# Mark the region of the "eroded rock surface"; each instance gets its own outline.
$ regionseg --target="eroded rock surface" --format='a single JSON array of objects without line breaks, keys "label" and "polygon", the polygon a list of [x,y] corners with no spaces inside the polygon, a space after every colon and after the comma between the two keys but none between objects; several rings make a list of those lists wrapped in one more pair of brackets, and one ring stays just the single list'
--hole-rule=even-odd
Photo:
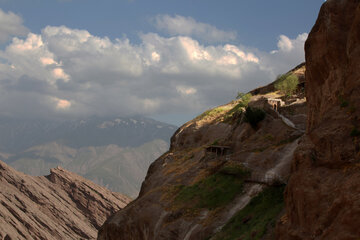
[{"label": "eroded rock surface", "polygon": [[[240,106],[239,100],[229,103],[208,111],[182,126],[172,137],[170,150],[154,162],[150,167],[138,198],[122,210],[111,216],[100,229],[98,239],[103,240],[117,239],[138,240],[188,240],[209,239],[227,223],[232,216],[247,205],[251,199],[266,187],[266,177],[277,176],[277,180],[286,182],[290,172],[290,165],[293,153],[298,144],[298,138],[302,136],[304,131],[296,127],[291,127],[286,124],[279,114],[266,104],[266,98],[278,98],[283,97],[278,93],[265,90],[260,95],[252,96],[251,105],[261,107],[266,113],[266,117],[254,128],[244,121],[244,108]],[[186,197],[181,198],[181,189],[186,189],[220,174],[227,167],[238,166],[237,163],[252,170],[250,175],[234,198],[222,205],[212,201],[213,207],[206,207],[210,203],[199,204],[198,199],[193,201]],[[208,146],[225,146],[230,149],[231,154],[221,156],[207,152]],[[292,116],[304,115],[303,107],[307,102],[301,102],[300,107],[292,106]],[[208,198],[216,198],[220,193]],[[196,191],[189,193],[197,195]],[[229,188],[228,184],[222,188]],[[258,234],[254,229],[254,236]],[[287,111],[284,105],[283,111]],[[298,125],[304,125],[304,121]],[[234,176],[233,181],[238,180]]]},{"label": "eroded rock surface", "polygon": [[0,239],[95,239],[97,235],[97,230],[110,215],[126,206],[130,202],[129,198],[121,194],[112,192],[62,168],[51,169],[50,175],[42,177],[35,177],[27,175],[17,171],[0,161]]},{"label": "eroded rock surface", "polygon": [[286,206],[286,213],[278,227],[278,238],[295,240],[299,239],[349,239],[360,239],[360,147],[359,143],[360,137],[360,67],[360,2],[356,0],[328,0],[322,7],[317,21],[310,34],[305,46],[306,52],[306,83],[308,107],[308,123],[307,134],[302,140],[295,154],[292,164],[292,174],[285,194]]}]

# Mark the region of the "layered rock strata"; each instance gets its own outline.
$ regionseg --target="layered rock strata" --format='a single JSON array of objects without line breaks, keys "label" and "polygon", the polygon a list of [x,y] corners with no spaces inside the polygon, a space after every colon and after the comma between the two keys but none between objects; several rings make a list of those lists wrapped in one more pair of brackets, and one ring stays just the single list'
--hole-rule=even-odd
[{"label": "layered rock strata", "polygon": [[97,230],[110,215],[126,206],[130,202],[129,198],[121,194],[112,192],[62,168],[57,168],[51,169],[50,175],[42,177],[35,177],[27,175],[17,171],[0,161],[0,239],[95,239],[97,235]]}]

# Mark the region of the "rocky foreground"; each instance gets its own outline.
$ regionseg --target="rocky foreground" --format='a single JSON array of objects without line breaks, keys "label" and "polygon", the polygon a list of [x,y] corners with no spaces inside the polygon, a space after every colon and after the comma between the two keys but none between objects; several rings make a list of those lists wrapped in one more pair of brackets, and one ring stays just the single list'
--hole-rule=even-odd
[{"label": "rocky foreground", "polygon": [[27,175],[17,171],[0,161],[0,239],[95,239],[99,228],[110,215],[123,208],[130,202],[129,198],[121,194],[112,192],[89,181],[75,174],[60,168],[51,169],[50,175],[42,177],[35,177]]},{"label": "rocky foreground", "polygon": [[279,239],[322,239],[331,240],[348,239],[360,239],[360,111],[360,2],[356,0],[328,0],[322,7],[317,21],[310,34],[305,46],[306,54],[306,80],[308,107],[308,123],[307,134],[302,140],[294,155],[292,163],[292,174],[285,193],[286,211],[283,222],[279,226]]}]

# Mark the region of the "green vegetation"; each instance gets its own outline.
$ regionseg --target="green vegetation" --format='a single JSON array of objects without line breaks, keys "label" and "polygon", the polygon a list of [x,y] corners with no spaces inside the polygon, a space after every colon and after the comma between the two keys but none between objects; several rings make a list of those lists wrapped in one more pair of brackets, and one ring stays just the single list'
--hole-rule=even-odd
[{"label": "green vegetation", "polygon": [[297,86],[299,83],[298,77],[294,74],[286,74],[279,76],[275,82],[275,89],[278,90],[284,94],[288,96],[289,96],[293,95],[296,90]]},{"label": "green vegetation", "polygon": [[281,184],[281,186],[267,188],[257,196],[251,200],[249,204],[243,209],[238,212],[223,228],[219,233],[215,235],[213,239],[218,240],[235,240],[239,239],[246,240],[256,240],[261,239],[266,234],[269,227],[274,228],[278,216],[283,208],[284,202],[283,197],[283,193],[285,186]]},{"label": "green vegetation", "polygon": [[232,116],[233,116],[233,114],[240,112],[242,112],[242,108],[243,108],[245,107],[243,102],[241,102],[239,103],[228,112],[227,115]]},{"label": "green vegetation", "polygon": [[266,114],[262,109],[256,108],[247,107],[246,109],[245,116],[245,122],[248,122],[255,130],[256,128],[258,123],[264,119],[266,115]]},{"label": "green vegetation", "polygon": [[240,100],[238,104],[234,106],[231,110],[227,112],[224,118],[224,120],[225,122],[230,120],[235,116],[239,116],[239,114],[242,114],[243,110],[243,108],[246,108],[251,99],[252,96],[251,93],[244,94],[244,93],[239,92],[236,98]]},{"label": "green vegetation", "polygon": [[242,102],[241,102],[238,104],[229,111],[227,113],[224,118],[224,121],[227,122],[231,121],[234,117],[242,114],[243,110],[244,107]]},{"label": "green vegetation", "polygon": [[264,135],[263,139],[268,141],[272,141],[270,142],[274,141],[275,137],[271,134],[269,133],[265,135]]},{"label": "green vegetation", "polygon": [[349,102],[345,99],[344,98],[341,94],[338,98],[340,103],[340,107],[343,108],[345,108],[349,106]]},{"label": "green vegetation", "polygon": [[218,118],[223,116],[222,120],[226,121],[230,119],[236,114],[242,113],[242,108],[243,108],[247,107],[250,100],[252,96],[251,93],[243,94],[245,93],[238,93],[237,99],[239,99],[240,100],[236,106],[232,108],[232,105],[226,105],[214,108],[206,111],[200,115],[195,118],[197,121],[209,118]]},{"label": "green vegetation", "polygon": [[240,104],[244,107],[248,107],[247,106],[251,99],[252,95],[251,93],[247,93],[247,94],[240,92],[238,92],[238,94],[236,98],[236,99],[240,99],[242,101],[238,104]]},{"label": "green vegetation", "polygon": [[359,137],[360,135],[360,130],[359,130],[355,127],[354,127],[351,132],[350,135],[352,137]]},{"label": "green vegetation", "polygon": [[242,192],[244,179],[250,173],[239,165],[226,165],[216,173],[206,178],[191,186],[181,186],[180,190],[178,194],[175,199],[175,203],[185,206],[191,203],[191,208],[200,208],[215,209],[226,205],[234,199],[236,195]]},{"label": "green vegetation", "polygon": [[247,177],[250,173],[248,170],[244,169],[245,168],[241,165],[233,163],[229,163],[223,167],[219,170],[219,173],[226,175],[231,175],[236,176],[240,178],[242,178]]},{"label": "green vegetation", "polygon": [[218,108],[211,109],[206,111],[197,117],[196,116],[196,120],[199,120],[210,117],[214,117],[222,113],[227,110],[229,109],[226,107],[216,107]]}]

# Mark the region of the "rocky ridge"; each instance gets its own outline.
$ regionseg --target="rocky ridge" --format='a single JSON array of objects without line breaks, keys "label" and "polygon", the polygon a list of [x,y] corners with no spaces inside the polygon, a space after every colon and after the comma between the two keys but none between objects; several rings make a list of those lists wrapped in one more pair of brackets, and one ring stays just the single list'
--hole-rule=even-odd
[{"label": "rocky ridge", "polygon": [[[245,104],[243,99],[233,101],[229,103],[207,111],[178,129],[172,137],[170,150],[152,163],[149,169],[138,198],[122,210],[110,217],[100,229],[98,239],[103,240],[113,239],[184,240],[213,239],[227,239],[222,231],[231,221],[232,217],[240,213],[255,197],[264,192],[263,196],[271,194],[279,196],[274,203],[276,211],[270,213],[261,231],[250,228],[250,232],[242,232],[239,236],[251,235],[258,237],[266,234],[273,236],[273,229],[266,230],[266,226],[274,225],[283,207],[281,198],[283,186],[290,174],[290,165],[293,153],[298,144],[298,140],[304,133],[306,114],[306,99],[302,98],[303,93],[299,90],[297,98],[287,99],[277,91],[265,90],[259,94],[252,96],[249,104],[253,109],[258,108],[265,114],[265,118],[253,127],[245,120]],[[279,106],[279,111],[274,110],[268,99],[277,99]],[[303,72],[297,68],[290,72],[303,77]],[[249,224],[256,219],[247,216]],[[290,117],[299,121],[293,123]],[[260,211],[256,214],[262,214],[267,211]],[[303,71],[305,66],[299,66]]]},{"label": "rocky ridge", "polygon": [[[306,73],[305,80],[307,107],[304,99],[299,98],[280,107],[278,113],[272,112],[267,103],[274,104],[281,97],[273,93],[273,84],[252,91],[253,96],[249,105],[263,109],[266,113],[265,119],[255,128],[243,121],[243,113],[236,111],[238,102],[233,102],[208,111],[181,127],[172,138],[170,151],[154,162],[151,166],[138,198],[131,204],[108,219],[100,229],[98,239],[102,240],[123,238],[130,239],[182,239],[186,240],[209,239],[213,240],[236,239],[271,239],[292,240],[315,239],[358,240],[360,236],[360,139],[360,73],[359,69],[360,53],[360,2],[356,0],[327,0],[322,6],[316,23],[310,33],[305,45],[306,59]],[[232,154],[216,157],[208,153],[208,150],[222,153],[228,149],[232,150]],[[281,183],[287,183],[284,196],[285,208],[282,213],[282,197]],[[231,198],[227,198],[232,187],[241,190]],[[269,176],[276,176],[276,184],[269,184],[267,180]],[[271,228],[278,221],[275,233]],[[259,173],[265,173],[265,177],[259,177]],[[305,128],[304,118],[307,122],[306,133]],[[280,195],[276,194],[277,188]]]},{"label": "rocky ridge", "polygon": [[62,168],[53,168],[49,176],[37,177],[29,176],[17,171],[0,161],[0,239],[95,239],[97,234],[97,230],[110,215],[126,206],[130,202],[129,198],[121,194],[112,192]]}]

